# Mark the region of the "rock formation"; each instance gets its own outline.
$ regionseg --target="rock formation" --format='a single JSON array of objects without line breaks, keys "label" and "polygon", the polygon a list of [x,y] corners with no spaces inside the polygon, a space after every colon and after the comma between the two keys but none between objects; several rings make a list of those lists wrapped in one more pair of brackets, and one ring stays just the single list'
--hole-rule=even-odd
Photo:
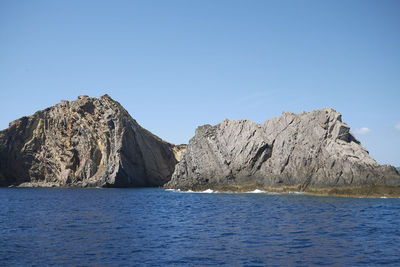
[{"label": "rock formation", "polygon": [[177,147],[162,140],[141,127],[118,102],[106,95],[99,98],[92,98],[85,96],[81,96],[74,102],[63,101],[57,105],[38,112],[29,117],[24,117],[11,123],[9,128],[0,132],[0,186],[16,185],[35,186],[91,186],[114,187],[149,186],[160,186],[169,181],[180,154],[184,147]]},{"label": "rock formation", "polygon": [[281,117],[271,119],[260,125],[247,120],[234,121],[226,120],[215,126],[206,125],[198,128],[195,135],[191,140],[180,162],[176,167],[171,180],[164,187],[168,188],[200,190],[201,189],[252,184],[256,187],[278,187],[291,186],[301,190],[342,186],[358,186],[374,184],[393,186],[400,186],[400,176],[394,167],[387,165],[379,165],[370,156],[368,152],[351,133],[349,126],[342,122],[341,115],[332,109],[325,109],[301,114],[283,113]]}]

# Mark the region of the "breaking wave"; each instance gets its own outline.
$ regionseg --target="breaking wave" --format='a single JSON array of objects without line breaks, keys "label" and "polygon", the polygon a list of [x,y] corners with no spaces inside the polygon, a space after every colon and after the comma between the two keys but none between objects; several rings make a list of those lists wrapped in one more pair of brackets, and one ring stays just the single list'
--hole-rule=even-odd
[{"label": "breaking wave", "polygon": [[247,192],[245,193],[267,193],[267,192],[263,190],[255,189],[255,190]]},{"label": "breaking wave", "polygon": [[220,192],[215,190],[209,189],[207,189],[203,191],[194,191],[190,190],[184,191],[180,189],[166,189],[164,190],[169,191],[183,193],[218,193]]}]

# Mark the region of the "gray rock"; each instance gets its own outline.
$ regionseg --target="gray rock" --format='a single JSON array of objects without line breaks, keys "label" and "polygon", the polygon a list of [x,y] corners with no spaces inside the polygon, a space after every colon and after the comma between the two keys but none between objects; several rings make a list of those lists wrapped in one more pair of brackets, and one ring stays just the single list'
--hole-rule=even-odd
[{"label": "gray rock", "polygon": [[226,120],[215,126],[206,125],[198,128],[195,135],[190,141],[181,161],[176,167],[171,180],[165,186],[166,188],[187,189],[212,188],[216,186],[251,184],[268,187],[296,186],[301,190],[308,188],[322,188],[338,186],[358,186],[372,184],[380,184],[392,186],[400,186],[400,176],[394,167],[387,165],[379,165],[370,156],[368,152],[350,132],[350,127],[342,122],[340,114],[332,109],[325,109],[301,114],[283,113],[281,117],[271,119],[260,125],[247,120],[234,121]]},{"label": "gray rock", "polygon": [[99,98],[92,98],[85,96],[79,96],[77,100],[72,102],[64,101],[57,105],[38,112],[29,117],[24,117],[11,123],[9,128],[0,132],[0,186],[14,185],[27,186],[74,186],[83,187],[90,186],[113,187],[150,186],[161,186],[169,180],[177,162],[177,158],[184,148],[177,147],[162,140],[141,127],[118,102],[106,95]]}]

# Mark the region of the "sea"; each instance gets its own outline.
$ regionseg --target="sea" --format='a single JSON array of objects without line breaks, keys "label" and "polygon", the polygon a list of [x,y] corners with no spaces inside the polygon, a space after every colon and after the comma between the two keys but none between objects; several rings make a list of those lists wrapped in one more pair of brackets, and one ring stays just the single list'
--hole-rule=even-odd
[{"label": "sea", "polygon": [[0,266],[400,266],[400,199],[382,198],[350,198],[309,196],[297,193],[289,194],[271,194],[258,190],[247,193],[218,193],[208,190],[202,193],[171,191],[156,188],[138,189],[88,189],[0,188]]}]

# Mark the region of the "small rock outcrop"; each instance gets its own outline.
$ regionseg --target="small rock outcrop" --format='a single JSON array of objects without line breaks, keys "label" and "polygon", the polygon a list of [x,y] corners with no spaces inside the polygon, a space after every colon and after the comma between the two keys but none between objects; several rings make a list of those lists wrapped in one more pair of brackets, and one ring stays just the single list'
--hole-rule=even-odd
[{"label": "small rock outcrop", "polygon": [[400,186],[400,176],[394,167],[387,165],[379,165],[370,156],[368,152],[352,134],[348,125],[342,122],[341,115],[332,109],[324,109],[301,114],[283,113],[281,117],[271,119],[260,125],[247,120],[226,120],[215,126],[206,125],[198,128],[195,135],[190,141],[180,163],[176,167],[171,180],[164,187],[179,189],[201,189],[246,184],[251,184],[261,187],[273,187],[294,186],[300,190],[305,190],[309,188],[321,188],[343,186],[359,186],[373,184],[381,184],[391,186]]},{"label": "small rock outcrop", "polygon": [[9,128],[0,132],[0,186],[14,185],[31,186],[75,186],[82,187],[89,186],[112,187],[161,186],[169,180],[179,157],[178,152],[182,150],[162,140],[141,127],[118,102],[111,99],[107,94],[99,98],[92,98],[85,96],[81,96],[74,102],[63,101],[55,106],[37,112],[31,116],[22,118],[10,123]]}]

